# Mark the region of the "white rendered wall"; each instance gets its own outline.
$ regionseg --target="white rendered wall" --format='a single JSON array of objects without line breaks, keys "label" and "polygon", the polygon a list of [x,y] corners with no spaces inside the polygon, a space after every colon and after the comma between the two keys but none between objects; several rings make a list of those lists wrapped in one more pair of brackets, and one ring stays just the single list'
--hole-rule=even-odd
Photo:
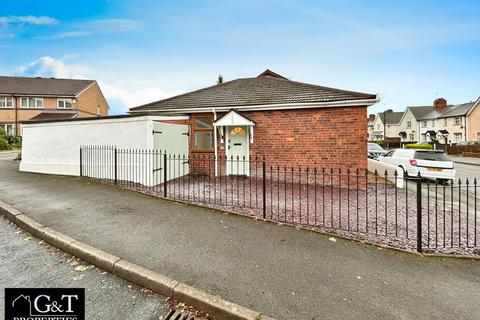
[{"label": "white rendered wall", "polygon": [[23,124],[22,160],[20,164],[20,171],[78,176],[80,172],[80,147],[88,145],[106,145],[129,149],[153,149],[154,145],[153,129],[155,120],[185,119],[185,117],[145,116],[143,117],[117,118],[94,120],[70,121],[27,124]]},{"label": "white rendered wall", "polygon": [[[368,171],[372,173],[376,170],[380,178],[383,178],[385,175],[385,170],[387,173],[387,180],[388,180],[394,183],[396,182],[396,186],[399,188],[403,188],[404,184],[404,172],[402,168],[375,160],[371,159],[368,159]],[[397,179],[395,179],[395,172],[397,172]]]}]

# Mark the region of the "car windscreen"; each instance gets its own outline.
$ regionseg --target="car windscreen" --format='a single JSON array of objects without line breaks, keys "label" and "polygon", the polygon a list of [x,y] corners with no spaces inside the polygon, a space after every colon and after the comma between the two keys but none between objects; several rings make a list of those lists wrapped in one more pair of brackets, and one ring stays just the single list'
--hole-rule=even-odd
[{"label": "car windscreen", "polygon": [[451,161],[446,154],[441,152],[423,151],[416,151],[415,154],[415,159],[420,160],[440,161]]},{"label": "car windscreen", "polygon": [[368,149],[371,150],[376,150],[380,151],[384,150],[378,145],[373,143],[368,143]]}]

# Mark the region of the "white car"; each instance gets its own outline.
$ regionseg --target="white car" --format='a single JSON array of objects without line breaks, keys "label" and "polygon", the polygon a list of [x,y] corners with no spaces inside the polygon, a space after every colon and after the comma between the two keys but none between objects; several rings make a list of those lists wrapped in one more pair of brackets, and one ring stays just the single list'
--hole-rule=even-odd
[{"label": "white car", "polygon": [[407,176],[416,177],[419,172],[422,178],[432,179],[442,181],[449,181],[455,179],[455,173],[454,164],[443,151],[435,150],[408,149],[397,149],[387,152],[384,156],[377,158],[381,162],[386,163],[400,167],[406,172]]}]

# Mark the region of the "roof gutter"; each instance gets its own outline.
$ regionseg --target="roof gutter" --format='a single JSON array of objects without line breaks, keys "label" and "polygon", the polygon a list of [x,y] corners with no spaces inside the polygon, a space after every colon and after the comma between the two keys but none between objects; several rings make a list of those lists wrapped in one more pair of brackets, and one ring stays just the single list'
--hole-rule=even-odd
[{"label": "roof gutter", "polygon": [[[216,112],[222,112],[229,111],[233,109],[240,111],[253,111],[276,110],[306,109],[319,108],[349,107],[352,106],[370,106],[380,101],[379,97],[374,99],[351,100],[328,102],[306,103],[271,104],[259,105],[235,106],[215,107]],[[133,110],[131,109],[127,112],[132,113],[159,112],[164,113],[204,113],[212,110],[208,107],[203,107],[201,108],[184,108],[180,109],[176,108],[170,109],[167,108],[163,109],[141,109]]]}]

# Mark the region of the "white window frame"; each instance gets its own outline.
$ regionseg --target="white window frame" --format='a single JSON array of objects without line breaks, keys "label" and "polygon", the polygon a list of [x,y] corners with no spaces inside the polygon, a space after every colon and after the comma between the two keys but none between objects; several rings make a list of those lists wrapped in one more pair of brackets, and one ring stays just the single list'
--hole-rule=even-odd
[{"label": "white window frame", "polygon": [[[20,97],[20,107],[26,109],[41,109],[44,107],[44,103],[43,98],[35,97]],[[30,100],[33,99],[34,101],[34,106],[30,106]],[[25,98],[27,102],[27,106],[25,106],[23,105],[23,101]],[[38,102],[41,101],[41,106],[38,106]]]},{"label": "white window frame", "polygon": [[407,129],[410,129],[411,127],[411,123],[412,125],[411,120],[407,120],[406,125],[407,123]]},{"label": "white window frame", "polygon": [[455,117],[454,120],[455,121],[454,124],[457,125],[462,125],[462,121],[461,117]]},{"label": "white window frame", "polygon": [[[60,109],[73,109],[73,99],[71,98],[58,98],[57,101],[57,108]],[[69,107],[66,106],[66,103],[70,103],[71,106]],[[60,105],[61,102],[63,102],[64,107],[60,106]]]},{"label": "white window frame", "polygon": [[422,126],[423,128],[427,127],[427,121],[422,121]]},{"label": "white window frame", "polygon": [[[0,103],[0,108],[5,109],[9,109],[14,108],[14,101],[13,97],[7,96],[0,96],[0,100],[4,100],[3,101],[4,106],[3,107]],[[9,100],[11,103],[11,105],[9,107],[8,102]]]},{"label": "white window frame", "polygon": [[[13,124],[4,124],[3,127],[4,131],[6,135],[15,135],[15,125]],[[7,127],[11,127],[11,133],[9,133]]]}]

